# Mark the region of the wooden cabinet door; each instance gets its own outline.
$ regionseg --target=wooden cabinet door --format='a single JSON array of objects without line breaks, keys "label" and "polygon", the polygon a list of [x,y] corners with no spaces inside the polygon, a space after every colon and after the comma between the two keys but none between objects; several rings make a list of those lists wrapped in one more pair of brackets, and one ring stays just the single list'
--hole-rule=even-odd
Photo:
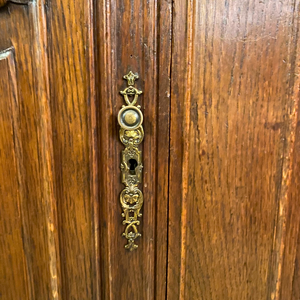
[{"label": "wooden cabinet door", "polygon": [[[167,248],[170,92],[171,38],[171,2],[144,1],[41,0],[29,1],[2,1],[0,11],[0,85],[1,98],[0,157],[0,298],[5,300],[84,299],[164,299],[166,294]],[[138,249],[131,252],[125,249],[126,240],[122,235],[125,229],[119,197],[124,186],[121,182],[121,152],[125,146],[120,142],[117,115],[125,101],[119,92],[127,86],[123,76],[130,71],[140,75],[135,87],[143,91],[138,103],[143,111],[145,136],[141,149],[143,153],[143,180],[140,186],[144,195],[144,204],[139,229],[142,235],[137,241]]]},{"label": "wooden cabinet door", "polygon": [[[172,0],[75,0],[0,0],[0,299],[7,300],[177,300],[255,300],[259,299],[300,300],[299,199],[300,138],[298,109],[299,95],[299,0],[232,1]],[[125,250],[126,240],[122,234],[125,230],[119,196],[125,185],[121,182],[121,154],[124,146],[120,141],[117,114],[125,103],[120,91],[128,85],[122,77],[130,71],[139,76],[134,86],[142,92],[137,102],[144,116],[144,139],[139,148],[142,152],[143,176],[139,188],[143,191],[144,201],[138,229],[142,236],[135,240],[138,248],[133,251]]]},{"label": "wooden cabinet door", "polygon": [[17,1],[2,1],[0,3],[0,106],[0,204],[0,298],[4,300],[17,299],[57,299],[55,295],[57,291],[57,268],[58,264],[54,189],[53,180],[53,159],[50,134],[51,130],[51,121],[49,117],[49,102],[48,73],[46,62],[46,40],[44,28],[45,22],[43,16],[44,12],[39,2]]},{"label": "wooden cabinet door", "polygon": [[[99,139],[97,151],[99,151],[98,173],[99,177],[99,233],[101,292],[102,299],[118,300],[123,299],[165,299],[166,295],[168,208],[169,133],[170,101],[171,27],[171,19],[172,5],[170,0],[161,2],[137,0],[133,1],[118,0],[114,1],[99,0],[95,6],[95,47],[97,51],[95,55],[96,107],[97,113],[96,119]],[[137,99],[144,116],[144,139],[140,147],[142,151],[143,177],[142,182],[139,186],[145,195],[139,229],[142,235],[136,241],[138,248],[131,252],[124,248],[127,242],[122,234],[125,230],[119,196],[124,187],[121,181],[121,151],[125,148],[120,142],[117,114],[125,103],[120,92],[128,85],[122,77],[130,71],[140,76],[134,86],[143,92]]]},{"label": "wooden cabinet door", "polygon": [[299,118],[298,114],[299,90],[299,1],[196,1],[174,1],[173,12],[173,35],[171,85],[171,101],[169,203],[168,262],[167,299],[231,299],[239,300],[246,299],[300,299],[299,288],[299,267],[300,249],[296,246],[299,241],[299,149]]},{"label": "wooden cabinet door", "polygon": [[99,205],[95,187],[95,145],[92,133],[94,124],[94,89],[92,65],[93,56],[89,52],[93,46],[91,30],[91,3],[87,1],[9,1],[1,0],[0,7],[0,174],[0,298],[4,300],[85,299],[99,299],[99,264],[98,213]]}]

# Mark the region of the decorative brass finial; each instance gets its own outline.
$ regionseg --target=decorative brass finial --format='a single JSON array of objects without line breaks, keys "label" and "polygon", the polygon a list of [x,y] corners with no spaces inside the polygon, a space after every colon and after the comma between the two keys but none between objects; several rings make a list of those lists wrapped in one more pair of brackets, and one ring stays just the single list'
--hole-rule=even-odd
[{"label": "decorative brass finial", "polygon": [[[139,78],[139,76],[134,74],[132,71],[128,71],[130,72],[126,75],[122,77],[127,80],[128,84],[128,88],[127,86],[123,91],[120,91],[121,95],[123,95],[125,100],[126,104],[130,106],[134,106],[136,103],[140,94],[142,94],[142,91],[140,91],[134,87],[135,81],[135,80]],[[130,97],[133,97],[132,101],[130,101]]]},{"label": "decorative brass finial", "polygon": [[139,76],[134,74],[132,71],[131,72],[130,70],[128,74],[123,76],[124,79],[127,80],[129,86],[133,86],[135,82],[135,80],[139,78]]}]

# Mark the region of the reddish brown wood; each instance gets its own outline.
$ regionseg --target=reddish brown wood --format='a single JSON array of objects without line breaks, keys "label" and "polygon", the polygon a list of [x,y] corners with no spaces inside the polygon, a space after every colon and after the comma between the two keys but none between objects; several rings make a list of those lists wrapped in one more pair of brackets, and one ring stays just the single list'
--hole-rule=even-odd
[{"label": "reddish brown wood", "polygon": [[[45,45],[43,6],[43,2],[39,1],[26,5],[18,5],[10,3],[0,10],[0,25],[1,29],[0,42],[0,50],[10,48],[12,52],[16,71],[15,80],[16,93],[18,97],[18,117],[20,121],[20,135],[19,144],[15,144],[15,150],[11,148],[12,154],[14,150],[23,159],[16,159],[16,163],[22,164],[18,169],[20,173],[20,184],[25,187],[20,191],[21,199],[18,213],[22,215],[21,222],[16,223],[16,230],[22,231],[22,243],[25,259],[26,271],[24,275],[16,269],[11,271],[18,272],[18,278],[25,281],[29,299],[59,299],[57,292],[59,283],[59,264],[56,257],[57,251],[55,216],[55,199],[52,182],[53,182],[51,167],[51,147],[52,139],[49,127],[50,116],[47,107],[47,84],[48,76],[46,68],[47,60],[44,53]],[[9,291],[15,293],[13,299],[26,299],[27,297],[23,290],[22,285],[17,284],[15,291]],[[9,285],[5,285],[2,294],[8,293]],[[11,266],[4,264],[4,269],[8,270]],[[12,285],[17,283],[13,281],[7,281]],[[4,177],[0,184],[6,183]],[[1,202],[5,198],[1,197]]]},{"label": "reddish brown wood", "polygon": [[[99,1],[97,5],[96,32],[98,54],[96,62],[99,106],[100,150],[100,161],[99,165],[100,181],[100,209],[101,249],[102,299],[165,299],[166,265],[167,213],[168,168],[168,136],[170,73],[170,39],[171,3],[162,1]],[[130,70],[140,75],[136,85],[143,93],[139,99],[144,115],[144,122],[145,138],[143,142],[143,184],[144,202],[140,228],[142,236],[137,242],[139,246],[138,251],[128,252],[124,247],[126,241],[122,235],[124,228],[122,224],[121,207],[119,203],[119,195],[123,187],[120,180],[120,157],[123,147],[119,141],[118,135],[117,114],[123,104],[123,99],[118,92],[126,86],[122,77]]]},{"label": "reddish brown wood", "polygon": [[[299,299],[300,295],[300,255],[300,250],[299,252],[300,246],[300,233],[298,236],[297,250],[297,254],[295,262],[295,264],[291,270],[293,270],[292,275],[293,273],[292,291],[292,295],[291,299],[294,300],[295,300]],[[290,291],[291,290],[287,291],[290,292]]]},{"label": "reddish brown wood", "polygon": [[[288,218],[286,228],[287,226],[286,244],[283,268],[281,295],[281,299],[289,299],[296,300],[300,298],[300,233],[299,229],[300,221],[300,216],[299,212],[300,200],[299,194],[300,194],[300,127],[300,114],[298,113],[295,133],[295,141],[293,155],[293,163],[292,170],[293,172],[290,186],[289,195]],[[298,110],[299,108],[299,102],[298,104]]]},{"label": "reddish brown wood", "polygon": [[85,1],[67,2],[69,1],[54,0],[48,7],[47,13],[50,92],[50,98],[52,118],[54,159],[55,169],[55,180],[57,195],[58,226],[59,234],[61,269],[61,282],[62,286],[61,295],[62,299],[99,299],[98,256],[98,221],[97,185],[97,165],[95,134],[95,104],[93,70],[93,61],[92,10],[92,2]]},{"label": "reddish brown wood", "polygon": [[[285,200],[286,204],[285,211],[285,218],[283,222],[284,231],[284,235],[282,239],[282,257],[280,263],[280,283],[277,287],[276,299],[298,299],[294,297],[298,292],[297,286],[300,286],[300,281],[297,277],[299,270],[298,260],[295,261],[297,252],[299,256],[300,250],[298,243],[297,245],[298,240],[300,220],[299,206],[300,204],[300,151],[300,126],[299,103],[299,82],[298,78],[299,68],[299,20],[294,22],[293,23],[295,33],[292,38],[291,47],[295,54],[295,60],[291,62],[292,75],[290,82],[290,88],[293,89],[290,96],[294,104],[290,112],[290,127],[287,129],[290,130],[288,151],[286,157],[287,162],[286,166],[286,170],[283,170],[283,179],[286,180]],[[298,11],[294,10],[294,16],[295,20],[299,17]],[[298,298],[300,297],[299,293]]]},{"label": "reddish brown wood", "polygon": [[300,298],[300,245],[299,232],[300,216],[299,212],[300,198],[299,196],[300,192],[300,143],[300,131],[299,112],[298,115],[298,120],[295,132],[295,142],[293,154],[293,160],[292,175],[289,193],[289,202],[287,214],[286,231],[286,245],[284,251],[284,257],[282,275],[281,299],[290,299],[295,300]]},{"label": "reddish brown wood", "polygon": [[157,78],[158,82],[157,91],[158,89],[157,100],[157,143],[158,143],[156,156],[157,162],[157,183],[155,231],[156,253],[156,264],[155,273],[156,279],[155,284],[154,299],[165,299],[166,295],[167,249],[168,218],[169,166],[169,149],[170,143],[169,138],[170,122],[171,68],[171,36],[172,6],[172,1],[159,1],[158,6],[159,12],[157,17],[159,21],[158,40],[158,53],[160,54],[158,58],[158,73]]},{"label": "reddish brown wood", "polygon": [[[24,191],[19,191],[23,199],[18,206],[21,221],[15,222],[15,251],[24,251],[24,258],[21,253],[13,264],[4,263],[0,273],[1,288],[0,292],[9,299],[98,299],[100,286],[99,279],[99,264],[97,264],[97,236],[98,213],[97,198],[97,182],[95,148],[96,141],[92,133],[95,129],[95,99],[92,87],[94,86],[92,71],[93,67],[93,32],[92,4],[86,5],[86,0],[82,5],[85,9],[83,14],[72,13],[68,20],[69,6],[59,9],[50,10],[45,14],[44,1],[36,1],[23,6],[9,3],[0,10],[1,35],[0,40],[0,50],[10,49],[14,55],[16,70],[16,86],[20,104],[19,109],[21,134],[20,145],[16,145],[16,150],[11,147],[12,156],[15,150],[23,159],[16,159],[16,163],[23,162],[23,166],[19,168],[24,185]],[[70,118],[66,118],[59,107],[51,117],[50,102],[53,108],[57,103],[68,104],[68,95],[72,99],[68,92],[76,85],[74,76],[82,76],[76,70],[81,67],[85,70],[84,81],[78,83],[78,90],[74,91],[83,110],[75,114],[74,121],[85,119],[83,124],[77,123],[79,128],[83,127],[83,133],[81,137],[76,127],[69,130],[66,138],[70,141],[75,137],[77,144],[66,144],[56,132],[64,132],[65,126],[69,129]],[[87,44],[91,43],[91,52],[85,56],[85,61],[81,61],[72,50],[74,39],[62,49],[69,26],[76,23],[78,27],[74,29],[74,36],[80,32],[87,38],[78,37],[80,57],[84,55]],[[52,53],[65,53],[69,61],[74,61],[75,65],[69,64],[70,70],[60,66],[60,62],[51,60]],[[59,78],[71,78],[67,85],[63,86],[63,93],[60,89],[64,80],[58,81],[52,67],[58,65]],[[8,210],[7,219],[2,220],[5,224],[14,220],[13,214],[18,211]],[[11,250],[1,238],[0,243],[4,245],[3,254],[10,254]],[[17,244],[17,231],[22,233],[22,249]],[[62,18],[66,24],[58,23],[53,27],[52,18]],[[11,80],[3,75],[2,81],[9,89]],[[18,280],[7,280],[6,273],[11,277],[18,275]],[[68,151],[75,156],[69,157],[67,163],[63,160],[68,156]],[[63,120],[61,127],[57,128],[57,119]],[[66,156],[57,155],[59,148]],[[59,158],[53,155],[52,139],[54,143],[54,152]],[[15,196],[15,201],[9,205],[16,205],[18,200]],[[59,35],[54,34],[58,24]],[[73,145],[77,146],[78,152],[74,151]],[[48,71],[48,60],[52,68]],[[71,179],[74,172],[76,180]],[[58,230],[61,242],[59,246]],[[80,160],[74,159],[79,154]],[[3,177],[1,185],[6,182]],[[65,183],[70,179],[72,184]],[[4,85],[0,88],[5,92]],[[7,117],[13,117],[11,112]],[[52,136],[52,121],[54,132]],[[3,72],[8,72],[4,67]],[[84,158],[79,153],[84,153]],[[20,272],[19,268],[26,272]]]},{"label": "reddish brown wood", "polygon": [[0,96],[2,100],[0,110],[1,125],[0,132],[0,143],[1,147],[0,158],[0,180],[1,184],[0,195],[0,236],[1,240],[0,247],[0,296],[4,299],[29,299],[28,290],[27,269],[22,238],[25,232],[22,223],[22,214],[24,191],[22,172],[23,168],[22,150],[20,142],[19,101],[18,97],[17,84],[14,55],[12,49],[8,49],[0,54]]},{"label": "reddish brown wood", "polygon": [[296,211],[298,195],[294,176],[298,176],[293,165],[293,157],[299,84],[298,73],[299,56],[298,51],[298,3],[265,1],[208,2],[179,0],[174,2],[172,69],[170,156],[170,195],[169,232],[168,299],[290,299],[293,263],[295,255],[295,244],[299,223],[299,215]]},{"label": "reddish brown wood", "polygon": [[92,225],[94,243],[91,246],[93,250],[93,258],[94,262],[93,267],[93,283],[94,287],[93,292],[93,299],[101,299],[101,292],[100,255],[100,231],[99,227],[100,225],[99,186],[99,156],[100,152],[98,139],[99,135],[99,128],[98,117],[99,115],[96,89],[95,74],[95,19],[95,10],[93,1],[88,1],[86,9],[86,33],[88,45],[88,55],[87,59],[88,63],[87,70],[87,82],[89,82],[88,98],[90,107],[88,111],[88,122],[90,158],[90,175],[91,179],[90,181],[91,199],[92,209],[93,227]]},{"label": "reddish brown wood", "polygon": [[[80,300],[159,299],[247,300],[254,299],[300,300],[299,171],[299,44],[299,1],[220,1],[177,0],[173,1],[52,0],[48,1],[0,0],[0,298],[7,300],[76,299]],[[132,252],[125,251],[119,194],[123,188],[120,178],[120,154],[123,147],[119,141],[117,114],[124,102],[119,92],[126,85],[122,78],[130,69],[140,75],[136,86],[144,92],[139,100],[144,114],[143,179],[144,205],[140,228],[142,236],[137,242],[140,248]]]},{"label": "reddish brown wood", "polygon": [[167,290],[167,299],[184,299],[184,292],[185,284],[181,281],[185,278],[186,240],[185,236],[187,223],[186,212],[188,174],[189,136],[190,108],[190,94],[191,88],[190,83],[191,77],[191,43],[192,39],[191,32],[191,22],[192,12],[191,1],[175,1],[173,5],[172,49],[171,96],[171,102],[170,147],[170,164],[169,187],[169,215],[168,252],[168,267]]}]

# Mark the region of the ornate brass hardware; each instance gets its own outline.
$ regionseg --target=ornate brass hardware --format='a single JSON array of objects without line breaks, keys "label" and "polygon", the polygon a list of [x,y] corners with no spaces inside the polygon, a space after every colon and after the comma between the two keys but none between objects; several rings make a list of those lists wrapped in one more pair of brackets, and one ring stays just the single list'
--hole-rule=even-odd
[{"label": "ornate brass hardware", "polygon": [[141,222],[137,219],[143,215],[140,213],[143,203],[143,192],[138,188],[138,184],[142,182],[142,151],[138,150],[138,145],[143,141],[144,133],[142,125],[143,121],[143,115],[140,109],[140,105],[136,106],[139,94],[143,93],[134,87],[135,80],[140,78],[131,71],[123,77],[128,82],[128,86],[121,92],[127,105],[123,105],[118,115],[118,122],[121,128],[120,129],[119,134],[121,142],[125,145],[125,149],[122,151],[121,166],[122,183],[124,183],[125,187],[120,195],[120,201],[123,211],[122,216],[125,218],[122,224],[126,225],[125,231],[122,235],[127,239],[128,243],[124,247],[131,251],[139,247],[135,243],[135,239],[142,235],[138,231],[137,227]]}]

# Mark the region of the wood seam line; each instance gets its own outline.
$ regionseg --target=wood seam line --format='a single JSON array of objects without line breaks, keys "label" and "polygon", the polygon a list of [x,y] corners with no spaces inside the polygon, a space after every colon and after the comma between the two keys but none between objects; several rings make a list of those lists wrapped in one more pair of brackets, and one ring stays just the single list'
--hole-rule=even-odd
[{"label": "wood seam line", "polygon": [[189,0],[187,7],[187,50],[187,81],[186,79],[187,88],[185,91],[185,98],[186,100],[184,108],[184,131],[186,134],[186,139],[183,145],[183,153],[182,182],[182,209],[181,232],[181,251],[180,274],[180,299],[183,300],[185,299],[185,291],[186,269],[186,245],[187,223],[187,207],[188,189],[189,191],[188,182],[189,161],[190,139],[190,118],[191,96],[192,72],[192,68],[193,40],[193,36],[194,6],[194,0]]},{"label": "wood seam line", "polygon": [[89,106],[88,110],[89,144],[89,154],[91,178],[90,185],[90,194],[93,219],[93,227],[92,227],[94,238],[94,264],[93,268],[95,272],[95,278],[93,278],[94,284],[92,292],[93,294],[93,299],[100,300],[100,288],[101,284],[100,273],[100,266],[99,223],[99,207],[98,172],[98,143],[97,136],[98,138],[97,123],[97,112],[95,82],[95,55],[94,48],[95,50],[94,31],[94,11],[93,0],[88,0],[88,2],[85,13],[86,23],[86,31],[88,50],[87,82],[89,83],[89,91],[88,98]]}]

